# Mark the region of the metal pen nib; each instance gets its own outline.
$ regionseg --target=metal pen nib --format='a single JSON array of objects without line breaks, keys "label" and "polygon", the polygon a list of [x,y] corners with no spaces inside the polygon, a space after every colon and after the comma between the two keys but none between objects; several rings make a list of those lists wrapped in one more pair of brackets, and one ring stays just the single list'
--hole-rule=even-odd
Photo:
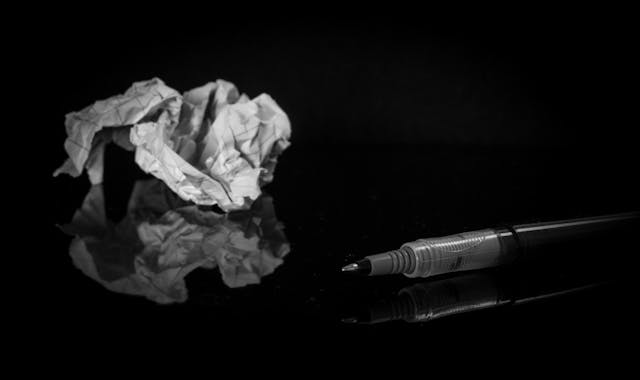
[{"label": "metal pen nib", "polygon": [[354,263],[349,264],[341,268],[342,273],[358,274],[369,275],[371,271],[371,264],[369,260],[365,259],[366,260],[361,260]]},{"label": "metal pen nib", "polygon": [[357,263],[352,263],[343,267],[342,267],[341,271],[344,272],[357,272],[359,269],[359,267]]}]

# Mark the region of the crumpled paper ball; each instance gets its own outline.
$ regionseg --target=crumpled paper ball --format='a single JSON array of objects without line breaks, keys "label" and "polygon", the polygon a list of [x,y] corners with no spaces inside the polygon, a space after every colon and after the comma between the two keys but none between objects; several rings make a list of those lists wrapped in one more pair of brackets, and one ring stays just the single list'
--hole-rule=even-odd
[{"label": "crumpled paper ball", "polygon": [[183,199],[201,205],[217,205],[225,211],[246,208],[261,194],[261,186],[272,181],[278,156],[290,145],[291,126],[287,115],[268,94],[262,94],[252,99],[240,94],[232,83],[222,80],[211,82],[180,95],[177,91],[165,85],[161,79],[156,78],[146,81],[136,82],[124,94],[98,101],[82,110],[67,114],[65,123],[67,134],[65,145],[69,158],[53,175],[64,173],[77,177],[86,169],[92,184],[102,183],[105,145],[112,141],[123,148],[135,151],[135,161],[145,172],[153,174]]}]

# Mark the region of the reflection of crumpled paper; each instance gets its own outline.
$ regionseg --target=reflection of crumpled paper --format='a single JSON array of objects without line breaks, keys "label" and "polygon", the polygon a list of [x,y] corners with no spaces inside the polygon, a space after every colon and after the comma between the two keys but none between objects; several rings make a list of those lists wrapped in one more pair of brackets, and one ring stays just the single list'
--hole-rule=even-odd
[{"label": "reflection of crumpled paper", "polygon": [[93,186],[81,206],[76,212],[71,223],[62,227],[65,232],[75,236],[70,246],[70,254],[75,265],[87,275],[114,292],[144,296],[158,303],[183,302],[188,298],[184,278],[187,274],[199,267],[220,269],[224,283],[230,287],[239,287],[260,282],[260,278],[271,273],[283,262],[283,258],[290,250],[282,229],[282,225],[276,221],[271,197],[264,195],[254,202],[251,209],[222,214],[200,209],[194,205],[187,205],[171,193],[162,182],[155,179],[136,182],[129,203],[127,216],[116,225],[106,220],[102,185]]},{"label": "reflection of crumpled paper", "polygon": [[64,145],[70,158],[53,174],[66,173],[76,177],[86,168],[92,184],[102,183],[105,144],[112,141],[128,150],[135,150],[135,161],[145,171],[162,180],[183,199],[204,205],[218,204],[224,210],[247,208],[260,194],[260,186],[271,181],[278,156],[288,145],[291,131],[288,117],[269,95],[263,94],[251,100],[245,95],[240,95],[233,84],[220,79],[181,95],[164,84],[162,80],[155,78],[148,81],[134,83],[124,94],[100,101],[80,111],[67,114],[65,123],[68,137]]}]

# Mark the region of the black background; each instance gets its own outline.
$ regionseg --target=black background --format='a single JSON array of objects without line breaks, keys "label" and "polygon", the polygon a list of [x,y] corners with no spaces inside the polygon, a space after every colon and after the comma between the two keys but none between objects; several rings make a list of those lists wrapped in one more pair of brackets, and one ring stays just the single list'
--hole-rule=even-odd
[{"label": "black background", "polygon": [[[57,336],[124,340],[140,332],[161,337],[168,323],[178,325],[178,335],[209,334],[228,341],[248,331],[273,337],[330,337],[350,347],[358,340],[411,344],[426,338],[439,342],[491,341],[535,342],[554,347],[603,347],[628,331],[628,308],[619,309],[626,299],[625,285],[509,311],[492,312],[421,326],[397,323],[372,327],[345,326],[339,318],[353,304],[387,296],[412,283],[409,279],[344,279],[337,268],[362,255],[397,247],[404,241],[493,225],[637,210],[637,165],[631,94],[629,25],[621,16],[599,13],[514,10],[506,17],[496,11],[491,17],[473,12],[464,17],[432,10],[398,11],[369,18],[355,18],[336,12],[314,18],[315,9],[304,11],[302,16],[271,17],[268,12],[247,13],[231,8],[165,23],[157,21],[179,10],[126,18],[70,16],[43,24],[34,55],[39,59],[48,106],[48,124],[43,136],[47,160],[42,172],[51,189],[52,211],[48,218],[52,239],[43,241],[49,252],[55,284],[46,302],[53,314],[45,328]],[[96,100],[124,92],[132,82],[158,77],[180,92],[219,78],[231,81],[251,97],[267,91],[289,115],[293,127],[292,147],[284,153],[273,184],[268,188],[294,248],[282,268],[260,286],[232,292],[206,273],[194,273],[189,283],[193,302],[185,306],[159,307],[147,301],[109,293],[74,269],[67,254],[68,239],[51,225],[68,221],[89,187],[86,178],[47,178],[64,161],[64,113],[81,109]],[[115,220],[122,216],[133,179],[143,177],[127,153],[110,148],[105,181],[108,211]]]},{"label": "black background", "polygon": [[[157,76],[181,92],[217,78],[229,79],[250,96],[268,91],[288,113],[297,126],[294,139],[300,144],[397,143],[578,147],[612,150],[628,141],[631,100],[628,96],[631,64],[630,26],[620,17],[606,15],[515,12],[513,17],[461,16],[458,20],[426,10],[400,19],[389,14],[389,19],[353,19],[340,16],[323,20],[288,17],[260,20],[222,12],[214,22],[174,22],[158,25],[157,16],[128,20],[116,18],[110,23],[87,17],[52,23],[43,38],[47,43],[38,55],[47,73],[46,82],[65,92],[54,96],[57,115],[86,106],[89,102],[120,93],[133,82]],[[49,128],[50,133],[63,137],[62,129]]]}]

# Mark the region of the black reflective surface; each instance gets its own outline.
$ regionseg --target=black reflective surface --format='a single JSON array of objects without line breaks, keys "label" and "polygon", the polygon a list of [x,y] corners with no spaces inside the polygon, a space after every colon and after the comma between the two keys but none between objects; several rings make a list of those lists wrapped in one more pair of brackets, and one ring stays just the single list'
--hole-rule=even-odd
[{"label": "black reflective surface", "polygon": [[[624,329],[631,312],[629,256],[638,251],[631,234],[612,236],[608,239],[554,247],[535,254],[522,265],[478,273],[484,285],[470,290],[465,277],[450,276],[428,280],[392,276],[375,278],[344,276],[339,267],[364,255],[396,247],[404,241],[509,223],[584,216],[624,211],[634,204],[636,187],[632,182],[613,188],[609,185],[619,177],[606,160],[584,161],[577,167],[565,151],[537,150],[465,149],[443,146],[343,146],[293,146],[283,157],[274,182],[264,189],[272,199],[278,226],[285,226],[276,240],[291,247],[283,262],[270,274],[255,279],[261,283],[231,288],[217,269],[193,268],[183,280],[189,295],[167,305],[157,304],[144,297],[112,292],[75,268],[69,253],[70,238],[53,226],[50,253],[55,260],[55,312],[50,317],[74,330],[85,324],[104,323],[112,328],[128,326],[120,317],[125,314],[160,328],[164,323],[222,325],[229,331],[252,329],[287,335],[296,331],[332,333],[345,338],[372,333],[428,335],[433,340],[476,330],[507,336],[514,328],[524,334],[607,334]],[[430,289],[424,304],[465,302],[489,288],[500,307],[453,315],[423,323],[392,322],[373,324],[353,323],[353,317],[381,302],[396,297],[403,288],[417,287]],[[186,206],[170,193],[165,195],[174,202],[148,202],[132,212],[127,206],[137,181],[149,178],[137,169],[130,153],[109,148],[103,190],[107,219],[119,220],[128,215],[150,213],[149,206],[155,206],[157,215]],[[60,178],[52,186],[59,196],[53,215],[58,224],[66,223],[91,189],[85,179]],[[147,198],[159,200],[163,184],[151,179],[156,191],[142,192]],[[247,237],[260,233],[241,228],[238,233]],[[510,307],[524,299],[535,300],[519,307]],[[214,214],[215,209],[204,207],[200,212]],[[75,314],[83,315],[82,322],[71,318]],[[233,213],[224,218],[238,219]],[[596,174],[602,181],[591,181]]]}]

